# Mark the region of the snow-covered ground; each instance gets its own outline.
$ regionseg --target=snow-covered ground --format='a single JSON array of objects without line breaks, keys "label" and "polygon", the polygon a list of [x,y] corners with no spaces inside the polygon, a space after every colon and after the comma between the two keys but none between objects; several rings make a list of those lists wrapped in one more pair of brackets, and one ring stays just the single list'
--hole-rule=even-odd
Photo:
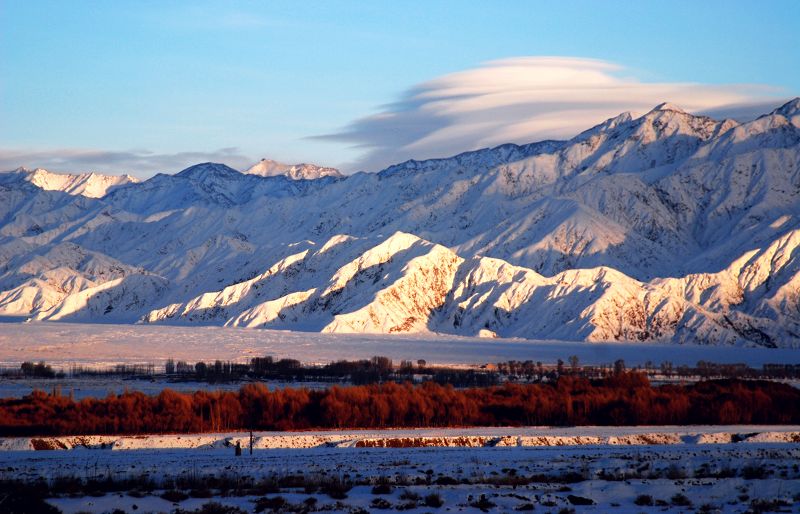
[{"label": "snow-covered ground", "polygon": [[[48,500],[66,513],[83,511],[97,513],[120,508],[127,512],[171,512],[177,507],[192,510],[212,500],[253,512],[258,498],[282,498],[293,505],[316,500],[315,512],[350,512],[359,507],[369,510],[406,508],[412,512],[479,512],[482,507],[495,513],[527,509],[537,512],[557,512],[570,507],[577,512],[746,512],[753,501],[783,501],[783,512],[797,512],[800,498],[800,444],[767,442],[704,444],[701,436],[724,431],[731,433],[757,432],[765,427],[693,427],[672,431],[683,443],[671,445],[616,446],[611,440],[589,445],[511,447],[399,448],[320,447],[301,449],[259,449],[237,458],[230,447],[207,446],[190,449],[155,449],[143,447],[127,451],[94,450],[37,452],[27,451],[0,452],[0,479],[31,481],[43,478],[52,484],[70,479],[149,479],[155,482],[152,491],[125,491],[87,496],[65,494]],[[668,427],[644,427],[640,428],[556,429],[553,434],[603,438],[632,436],[663,431]],[[203,490],[197,486],[210,476],[233,483],[244,479],[276,484],[268,491],[223,494],[213,487]],[[323,482],[334,476],[353,486],[337,501],[313,484]],[[194,497],[173,502],[162,499],[165,478],[173,482],[176,489],[191,493],[190,487],[195,487]],[[427,494],[439,494],[444,503],[439,509],[423,504]],[[390,484],[382,491],[373,489],[375,482]],[[505,429],[489,429],[483,435],[497,435]],[[772,427],[778,432],[799,427]],[[679,505],[685,497],[693,506]],[[659,506],[636,505],[649,501]],[[575,505],[588,500],[592,505]],[[476,435],[460,430],[461,435]]]},{"label": "snow-covered ground", "polygon": [[136,325],[112,325],[42,322],[26,323],[0,323],[0,366],[18,366],[20,362],[44,360],[55,367],[65,367],[73,364],[105,366],[120,363],[153,363],[159,365],[169,358],[190,362],[216,360],[246,361],[257,356],[297,359],[307,363],[326,363],[340,359],[362,359],[377,355],[388,356],[396,361],[425,359],[429,364],[450,365],[470,365],[503,362],[513,360],[541,362],[549,364],[576,354],[582,364],[590,365],[610,364],[623,358],[628,366],[642,365],[649,360],[656,365],[669,360],[674,366],[695,364],[701,360],[719,363],[745,363],[755,367],[768,363],[800,363],[798,350],[687,345],[660,343],[602,343],[472,338],[429,335],[389,335],[331,334],[233,328]]},{"label": "snow-covered ground", "polygon": [[[674,445],[794,443],[800,444],[800,426],[782,425],[721,425],[717,426],[638,426],[612,427],[592,426],[570,427],[498,427],[401,429],[281,432],[254,432],[254,449],[288,449],[333,447],[346,448],[370,447],[501,447]],[[120,436],[80,436],[0,438],[0,451],[101,449],[133,451],[149,449],[172,450],[183,449],[223,450],[233,448],[238,441],[243,447],[248,445],[249,433],[231,432],[226,433],[178,434]]]}]

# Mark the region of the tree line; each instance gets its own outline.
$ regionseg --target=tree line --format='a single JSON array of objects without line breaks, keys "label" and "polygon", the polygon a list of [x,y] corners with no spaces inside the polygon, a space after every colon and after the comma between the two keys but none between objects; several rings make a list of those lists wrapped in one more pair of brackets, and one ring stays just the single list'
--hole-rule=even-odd
[{"label": "tree line", "polygon": [[622,372],[603,379],[591,380],[578,376],[565,375],[551,383],[519,384],[461,389],[429,382],[418,385],[391,382],[358,386],[336,386],[323,390],[295,389],[291,388],[270,390],[261,383],[247,384],[235,392],[209,391],[182,393],[167,389],[154,396],[133,392],[75,401],[68,397],[35,392],[21,399],[0,399],[0,436],[103,434],[186,433],[243,430],[280,430],[421,427],[554,425],[775,424],[800,424],[800,390],[781,383],[733,379],[701,381],[693,384],[653,386],[642,373]]},{"label": "tree line", "polygon": [[[626,371],[626,363],[620,359],[611,364],[599,365],[582,365],[577,356],[570,356],[565,362],[559,358],[555,364],[548,365],[538,361],[510,361],[478,367],[460,368],[430,365],[424,360],[401,360],[399,364],[384,356],[375,356],[369,359],[334,361],[324,365],[306,364],[293,358],[254,357],[247,363],[220,361],[190,363],[168,359],[160,372],[153,363],[139,364],[119,364],[105,368],[85,367],[73,364],[66,371],[56,370],[44,362],[23,362],[19,368],[0,369],[0,377],[61,378],[84,378],[107,377],[142,378],[162,377],[170,381],[199,381],[211,383],[233,382],[251,380],[268,380],[292,382],[343,382],[357,385],[393,381],[398,382],[427,380],[459,387],[480,387],[494,385],[507,381],[518,382],[552,382],[564,375],[580,376],[589,379],[598,379]],[[695,366],[681,365],[675,366],[668,360],[657,365],[649,361],[633,369],[658,380],[725,378],[769,379],[800,379],[800,364],[765,364],[759,369],[740,363],[717,363],[700,360]]]}]

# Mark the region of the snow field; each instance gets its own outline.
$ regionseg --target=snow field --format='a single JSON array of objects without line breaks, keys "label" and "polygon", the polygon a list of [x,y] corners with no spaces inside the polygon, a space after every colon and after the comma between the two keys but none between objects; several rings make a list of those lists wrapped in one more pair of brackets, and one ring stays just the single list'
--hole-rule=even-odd
[{"label": "snow field", "polygon": [[[81,511],[100,513],[118,506],[129,512],[169,512],[177,508],[194,509],[211,500],[253,512],[257,499],[281,497],[293,505],[315,497],[317,512],[350,512],[354,509],[401,508],[414,512],[480,512],[481,506],[491,512],[512,512],[525,506],[539,512],[558,512],[564,508],[574,508],[576,512],[607,512],[636,513],[656,509],[660,512],[695,512],[702,508],[711,512],[740,513],[750,508],[751,502],[780,500],[793,512],[797,512],[800,489],[800,448],[796,443],[641,446],[622,447],[609,445],[549,447],[444,448],[329,448],[256,450],[255,454],[235,457],[231,449],[142,449],[123,452],[91,451],[59,452],[12,452],[0,454],[1,477],[25,480],[106,477],[120,479],[145,476],[159,484],[166,480],[181,483],[202,483],[203,477],[246,477],[271,480],[278,483],[290,476],[297,487],[277,487],[269,492],[239,496],[210,489],[210,498],[189,498],[172,503],[159,497],[164,489],[129,494],[125,491],[93,496],[62,496],[48,500],[68,514]],[[307,484],[325,482],[327,476],[346,482],[346,498],[337,499]],[[427,494],[439,494],[444,503],[438,510],[423,504]],[[377,482],[390,485],[385,495],[374,492]],[[645,494],[658,507],[637,505]],[[574,505],[587,499],[592,505]],[[687,499],[693,506],[677,505]]]}]

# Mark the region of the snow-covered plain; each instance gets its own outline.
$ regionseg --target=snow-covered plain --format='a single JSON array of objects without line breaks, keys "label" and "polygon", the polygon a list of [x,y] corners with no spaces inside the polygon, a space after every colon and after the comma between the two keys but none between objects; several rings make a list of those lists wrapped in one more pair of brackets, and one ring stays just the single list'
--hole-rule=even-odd
[{"label": "snow-covered plain", "polygon": [[479,365],[517,360],[553,364],[559,359],[566,361],[569,356],[577,355],[583,364],[592,365],[612,364],[616,359],[623,359],[628,366],[644,365],[648,360],[657,365],[665,361],[678,365],[694,365],[701,360],[719,363],[745,363],[755,367],[768,363],[800,363],[798,352],[792,349],[745,348],[657,343],[602,343],[473,338],[428,334],[380,335],[314,333],[236,328],[31,322],[27,323],[0,323],[0,366],[17,367],[21,362],[43,360],[57,368],[77,364],[91,366],[105,366],[122,363],[152,363],[160,365],[169,358],[190,362],[215,360],[246,361],[253,357],[268,356],[297,359],[306,363],[326,363],[340,359],[355,360],[380,355],[389,357],[396,361],[425,359],[429,364],[448,365]]},{"label": "snow-covered plain", "polygon": [[[99,513],[121,508],[127,512],[171,512],[177,507],[194,509],[211,500],[207,498],[188,498],[174,503],[161,498],[164,480],[201,482],[204,477],[259,480],[298,477],[302,483],[312,483],[325,477],[338,477],[354,485],[341,500],[334,500],[322,491],[300,487],[278,487],[264,495],[269,498],[282,497],[294,505],[315,498],[317,512],[348,512],[358,507],[370,510],[402,506],[412,512],[481,512],[480,496],[493,505],[482,504],[490,512],[511,512],[526,507],[538,512],[558,512],[564,508],[574,508],[576,512],[697,512],[745,512],[753,501],[783,501],[783,512],[797,512],[800,496],[800,444],[768,442],[709,444],[697,439],[677,445],[643,444],[628,447],[602,443],[579,446],[388,448],[326,447],[299,449],[256,449],[253,455],[235,456],[231,447],[205,447],[189,449],[158,449],[55,451],[0,451],[0,478],[31,481],[43,478],[49,482],[69,479],[148,478],[156,482],[152,492],[125,491],[87,496],[76,495],[51,498],[50,502],[69,514],[80,511]],[[252,512],[260,495],[239,496],[210,489],[211,499]],[[613,434],[621,436],[647,429],[601,429],[600,433],[591,429],[578,429],[583,437]],[[424,496],[437,492],[445,503],[439,508],[424,506]],[[663,502],[659,507],[634,504],[641,495],[651,496],[652,503]],[[376,481],[391,485],[384,494],[372,490]],[[755,427],[725,427],[744,433]],[[692,506],[682,505],[678,494],[687,497]],[[593,505],[573,504],[587,498]]]}]

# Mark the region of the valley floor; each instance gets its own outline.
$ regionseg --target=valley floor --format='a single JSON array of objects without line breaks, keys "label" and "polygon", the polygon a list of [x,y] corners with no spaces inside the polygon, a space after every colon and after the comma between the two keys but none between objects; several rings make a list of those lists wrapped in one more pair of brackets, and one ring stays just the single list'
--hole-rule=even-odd
[{"label": "valley floor", "polygon": [[415,335],[389,335],[331,334],[235,328],[134,325],[112,325],[42,322],[26,323],[0,323],[0,366],[18,366],[23,361],[45,360],[55,367],[77,364],[88,366],[106,366],[121,363],[154,363],[159,366],[169,358],[194,362],[201,360],[246,361],[253,357],[268,356],[297,359],[307,363],[326,363],[341,359],[354,360],[379,355],[386,356],[396,361],[425,359],[431,365],[468,365],[528,360],[550,364],[576,354],[584,365],[610,364],[622,358],[628,366],[644,365],[649,360],[657,365],[667,360],[674,365],[694,365],[700,360],[718,363],[744,363],[757,368],[766,363],[798,363],[798,351],[794,349],[777,349],[659,343],[592,343],[571,341],[469,338],[431,334]]},{"label": "valley floor", "polygon": [[[266,449],[271,434],[256,434],[258,443],[253,455],[234,456],[233,447],[215,443],[231,437],[246,438],[246,434],[187,436],[172,436],[172,443],[146,444],[147,437],[124,451],[82,450],[74,451],[0,451],[0,479],[32,484],[42,477],[51,485],[48,501],[66,513],[87,512],[171,512],[178,508],[193,511],[211,500],[252,512],[261,505],[267,512],[280,505],[283,512],[350,512],[406,510],[413,512],[508,512],[530,510],[537,512],[662,512],[764,512],[764,506],[786,512],[800,512],[800,427],[599,427],[402,431],[372,431],[355,434],[361,441],[413,436],[439,438],[515,437],[518,443],[528,438],[530,446],[379,448],[356,447],[353,432],[286,434],[292,437],[342,436],[339,445]],[[82,492],[75,489],[75,480],[95,484]]]}]

